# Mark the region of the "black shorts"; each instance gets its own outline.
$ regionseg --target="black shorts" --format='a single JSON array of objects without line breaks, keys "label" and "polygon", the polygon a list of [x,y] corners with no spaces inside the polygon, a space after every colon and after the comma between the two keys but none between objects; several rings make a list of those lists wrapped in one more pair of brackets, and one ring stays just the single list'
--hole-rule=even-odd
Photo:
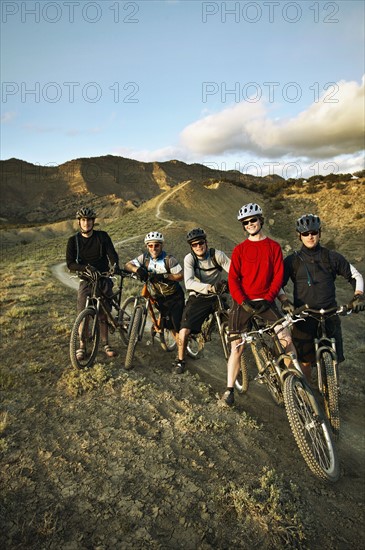
[{"label": "black shorts", "polygon": [[[252,314],[244,310],[241,306],[234,302],[229,314],[229,330],[233,332],[244,332],[250,329],[250,319],[252,318]],[[259,314],[261,318],[272,323],[281,317],[281,316],[274,302],[269,309]]]},{"label": "black shorts", "polygon": [[[297,351],[298,359],[305,363],[314,363],[316,358],[314,340],[317,335],[318,323],[317,319],[309,318],[305,320],[295,323],[292,330],[293,341]],[[327,337],[336,339],[336,348],[338,360],[339,363],[344,361],[341,320],[336,316],[326,319],[326,323]]]},{"label": "black shorts", "polygon": [[192,333],[196,334],[201,331],[201,327],[204,321],[209,315],[209,314],[214,312],[217,301],[216,295],[207,295],[209,296],[202,295],[190,295],[186,303],[183,313],[181,323],[181,328],[189,329]]},{"label": "black shorts", "polygon": [[165,319],[164,326],[168,329],[173,330],[177,333],[180,329],[181,319],[184,307],[184,295],[183,291],[181,287],[179,287],[179,290],[174,294],[167,296],[153,296],[157,301],[157,307],[161,314]]},{"label": "black shorts", "polygon": [[[80,313],[84,309],[86,305],[86,301],[87,297],[91,295],[91,285],[86,281],[82,280],[79,286],[77,300],[77,312]],[[108,296],[112,296],[113,292],[112,290],[113,286],[113,281],[109,278],[103,278],[101,283],[101,287],[104,293]]]}]

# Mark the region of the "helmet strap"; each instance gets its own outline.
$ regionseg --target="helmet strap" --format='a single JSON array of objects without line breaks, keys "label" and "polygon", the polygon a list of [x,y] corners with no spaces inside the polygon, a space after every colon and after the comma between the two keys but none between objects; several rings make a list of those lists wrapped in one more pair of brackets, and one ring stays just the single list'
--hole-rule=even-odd
[{"label": "helmet strap", "polygon": [[94,221],[92,226],[91,229],[90,229],[86,231],[81,228],[80,219],[79,222],[79,226],[81,234],[86,235],[91,234],[93,232],[94,228],[95,221]]}]

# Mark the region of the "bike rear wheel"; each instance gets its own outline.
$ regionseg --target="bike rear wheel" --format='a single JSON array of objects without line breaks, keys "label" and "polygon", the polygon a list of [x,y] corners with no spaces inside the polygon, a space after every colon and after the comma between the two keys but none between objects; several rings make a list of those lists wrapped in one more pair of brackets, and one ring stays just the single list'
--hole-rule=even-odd
[{"label": "bike rear wheel", "polygon": [[286,411],[291,429],[302,456],[310,469],[316,476],[322,479],[333,482],[338,480],[340,473],[339,462],[336,449],[332,441],[331,430],[324,415],[316,401],[312,392],[297,376],[290,374],[285,378],[283,391]]},{"label": "bike rear wheel", "polygon": [[[76,368],[85,369],[92,367],[95,361],[98,351],[100,336],[100,328],[96,310],[92,308],[87,308],[80,312],[76,319],[71,333],[70,342],[70,357],[72,365]],[[83,342],[83,356],[81,359],[81,354],[77,354],[77,351],[80,350],[80,342]]]},{"label": "bike rear wheel", "polygon": [[190,334],[188,338],[187,349],[187,353],[189,357],[193,359],[197,359],[201,357],[203,353],[205,343],[203,338],[201,334],[200,333],[198,334]]},{"label": "bike rear wheel", "polygon": [[129,337],[125,362],[125,369],[130,370],[133,366],[133,360],[136,347],[138,342],[141,325],[142,321],[143,311],[141,306],[136,306],[134,314],[131,323],[132,323],[130,328]]},{"label": "bike rear wheel", "polygon": [[169,352],[176,350],[177,346],[172,330],[164,328],[163,327],[161,331],[159,334],[160,340],[160,344],[163,350]]},{"label": "bike rear wheel", "polygon": [[320,357],[321,372],[324,373],[323,380],[323,392],[325,412],[330,424],[333,434],[335,440],[338,440],[339,436],[340,428],[339,401],[338,390],[335,373],[335,367],[332,355],[325,350]]}]

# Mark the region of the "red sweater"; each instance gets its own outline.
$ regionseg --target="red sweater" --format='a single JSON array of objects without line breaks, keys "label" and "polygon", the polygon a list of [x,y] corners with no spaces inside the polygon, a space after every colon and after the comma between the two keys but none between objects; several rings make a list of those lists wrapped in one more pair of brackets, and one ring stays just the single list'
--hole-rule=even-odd
[{"label": "red sweater", "polygon": [[280,245],[275,241],[267,237],[260,241],[254,241],[247,239],[235,247],[232,254],[228,279],[230,292],[234,300],[239,304],[248,299],[265,299],[273,303],[282,285],[284,272],[283,255]]}]

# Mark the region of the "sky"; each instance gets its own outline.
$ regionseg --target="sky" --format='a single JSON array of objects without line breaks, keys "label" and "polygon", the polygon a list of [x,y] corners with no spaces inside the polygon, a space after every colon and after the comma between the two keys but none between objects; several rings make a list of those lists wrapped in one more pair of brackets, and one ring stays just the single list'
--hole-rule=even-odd
[{"label": "sky", "polygon": [[1,5],[1,160],[16,158],[44,166],[55,166],[76,158],[115,155],[148,162],[178,160],[224,170],[233,169],[260,176],[275,173],[285,177],[306,177],[317,174],[351,173],[364,168],[364,2],[360,0],[314,1],[199,1],[195,0],[85,1],[3,1]]}]

